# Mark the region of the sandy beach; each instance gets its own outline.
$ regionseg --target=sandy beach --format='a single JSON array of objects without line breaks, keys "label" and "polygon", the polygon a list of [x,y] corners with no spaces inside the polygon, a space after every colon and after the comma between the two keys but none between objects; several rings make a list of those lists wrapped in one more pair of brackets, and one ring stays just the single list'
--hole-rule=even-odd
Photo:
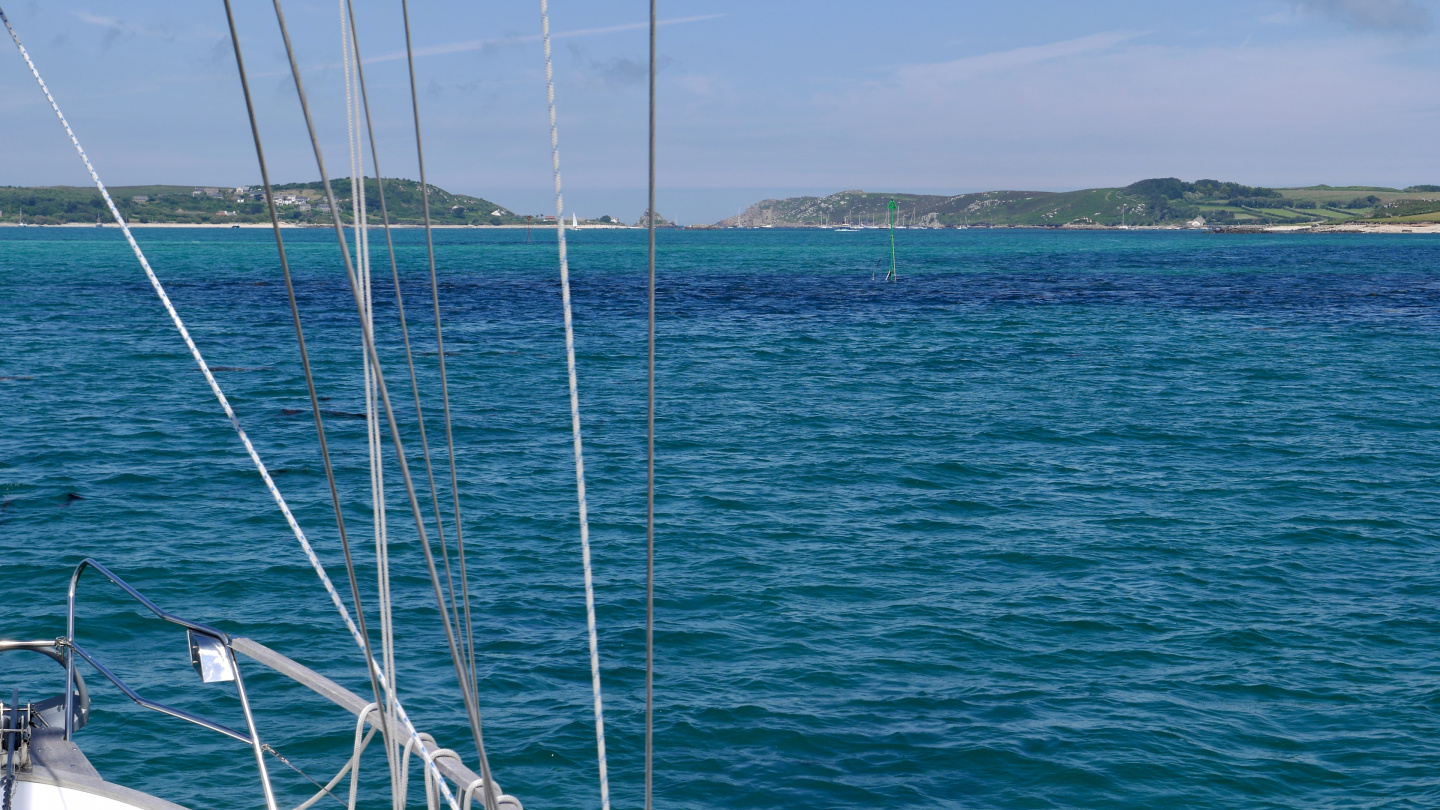
[{"label": "sandy beach", "polygon": [[1440,234],[1440,223],[1423,222],[1419,223],[1355,223],[1304,225],[1235,226],[1215,228],[1215,232],[1228,233],[1331,233],[1392,234]]}]

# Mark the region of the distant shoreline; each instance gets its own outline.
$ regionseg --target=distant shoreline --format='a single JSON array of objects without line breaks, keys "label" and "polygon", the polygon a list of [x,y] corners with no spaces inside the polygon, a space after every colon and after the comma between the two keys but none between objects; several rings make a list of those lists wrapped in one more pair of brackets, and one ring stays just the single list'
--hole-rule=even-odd
[{"label": "distant shoreline", "polygon": [[[202,223],[126,223],[130,229],[172,228],[235,229],[272,229],[271,223],[242,223],[224,224]],[[433,224],[431,229],[478,230],[529,229],[553,229],[557,226],[552,222],[532,224],[467,225]],[[69,223],[40,225],[28,223],[22,225],[15,222],[0,222],[0,227],[21,228],[118,229],[116,223],[108,222],[98,226],[93,223]],[[577,226],[567,225],[565,230],[643,230],[630,225],[618,224],[588,224]],[[316,229],[333,230],[333,224],[300,224],[281,222],[280,227],[287,230],[296,229]],[[391,229],[423,229],[424,225],[408,224],[391,224]],[[372,231],[384,230],[382,225],[370,225]],[[345,223],[344,228],[351,229],[351,225]]]},{"label": "distant shoreline", "polygon": [[[1172,225],[1115,226],[1099,225],[1036,226],[1032,225],[971,225],[967,230],[1096,231],[1189,231],[1226,234],[1345,233],[1394,234],[1440,234],[1440,222],[1387,223],[1349,222],[1341,224],[1286,225],[1250,225],[1189,228]],[[204,223],[128,223],[129,229],[271,229],[273,225],[266,223],[208,224]],[[556,226],[554,222],[532,224],[469,225],[433,224],[431,229],[475,231],[531,229],[553,230]],[[836,230],[818,226],[732,227],[698,226],[664,228],[668,230],[743,231],[790,230],[799,231]],[[0,228],[36,228],[97,229],[96,224],[70,223],[41,225],[0,222]],[[589,230],[645,230],[639,227],[622,224],[587,224],[578,226],[566,226],[566,231]],[[333,230],[333,225],[299,224],[282,222],[279,227],[288,230],[314,229]],[[420,230],[425,226],[414,224],[391,224],[392,229]],[[900,228],[900,230],[966,230],[966,228],[926,228]],[[98,229],[118,229],[114,223],[105,223]],[[382,230],[382,226],[370,225],[371,232]],[[884,231],[883,227],[874,230]]]},{"label": "distant shoreline", "polygon": [[[1125,226],[1088,224],[1053,226],[1016,224],[996,225],[973,225],[966,228],[927,228],[923,227],[900,228],[896,230],[963,230],[1000,231],[1019,230],[1052,232],[1097,231],[1184,231],[1206,233],[1242,234],[1249,233],[1397,233],[1440,234],[1440,222],[1390,223],[1366,222],[1350,222],[1342,224],[1259,225],[1186,227],[1177,225],[1149,225]],[[755,227],[699,228],[695,229],[760,231],[767,230],[838,230],[834,227],[800,225],[792,226],[775,225]],[[868,230],[886,231],[885,226],[880,227]]]}]

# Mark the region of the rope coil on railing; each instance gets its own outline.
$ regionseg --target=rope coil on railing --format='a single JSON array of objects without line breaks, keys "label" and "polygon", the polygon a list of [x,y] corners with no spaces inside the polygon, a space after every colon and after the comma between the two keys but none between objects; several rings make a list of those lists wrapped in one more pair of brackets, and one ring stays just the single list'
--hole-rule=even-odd
[{"label": "rope coil on railing", "polygon": [[[354,753],[352,754],[353,772],[350,786],[348,810],[354,810],[356,803],[358,787],[360,756],[374,734],[373,729],[363,742],[360,738],[368,717],[372,713],[384,714],[377,704],[373,702],[366,705],[358,715],[355,734]],[[396,769],[392,765],[392,778]],[[392,798],[394,794],[393,781],[392,782]]]},{"label": "rope coil on railing", "polygon": [[[327,795],[346,805],[347,810],[356,810],[359,780],[359,766],[363,754],[381,727],[368,719],[371,714],[384,714],[374,702],[363,707],[357,718],[352,755],[330,781],[323,786],[270,746],[264,746],[266,751],[321,789],[315,795],[298,805],[292,810],[308,810]],[[417,742],[432,748],[431,755],[436,761],[447,758],[464,763],[458,753],[449,748],[440,748],[433,736],[422,733],[405,745],[403,756],[402,776],[397,791],[402,806],[408,803],[408,780],[410,753],[417,749]],[[444,779],[427,767],[424,771],[427,810],[439,810],[441,798],[437,780]],[[480,776],[464,786],[461,802],[461,810],[470,810],[476,792],[485,786],[486,780]],[[333,795],[333,790],[348,774],[350,778],[348,802]],[[366,722],[373,723],[366,734]]]},{"label": "rope coil on railing", "polygon": [[[464,763],[459,754],[452,749],[440,748],[432,736],[421,733],[420,740],[435,747],[431,755],[436,759],[449,758]],[[430,771],[424,771],[427,803],[427,810],[438,810],[438,790]],[[408,766],[410,750],[415,744],[413,740],[406,746],[402,761],[402,778],[400,784],[400,791],[402,798],[408,797]],[[463,795],[462,806],[465,810],[469,810],[474,790],[485,787],[487,780],[482,776],[467,786]]]}]

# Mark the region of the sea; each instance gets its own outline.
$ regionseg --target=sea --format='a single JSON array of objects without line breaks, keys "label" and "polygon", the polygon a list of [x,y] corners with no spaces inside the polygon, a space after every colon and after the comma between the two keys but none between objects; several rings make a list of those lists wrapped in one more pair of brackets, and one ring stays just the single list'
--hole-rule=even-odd
[{"label": "sea", "polygon": [[[973,230],[897,231],[894,280],[884,231],[662,231],[658,236],[654,793],[657,809],[1440,807],[1440,239],[1425,235]],[[371,691],[359,651],[132,253],[116,228],[0,228],[0,638],[49,639],[65,634],[67,581],[83,558],[98,560],[166,611],[265,643],[365,696]],[[531,809],[601,807],[555,232],[437,230],[435,254],[486,752],[500,785]],[[576,344],[612,806],[644,804],[646,295],[643,231],[570,232]],[[273,235],[264,230],[150,228],[135,234],[346,604],[352,600]],[[332,231],[284,232],[366,616],[378,644],[376,557],[358,318]],[[254,760],[245,744],[136,705],[87,666],[93,715],[75,739],[105,778],[201,810],[263,806]],[[418,726],[475,765],[476,755],[397,459],[387,444],[384,466],[400,695]],[[145,698],[243,728],[233,684],[203,684],[191,669],[184,630],[158,619],[92,570],[77,587],[77,642]],[[351,756],[354,717],[242,656],[249,693],[282,809],[308,799]],[[428,265],[422,232],[396,231],[396,260],[450,563],[458,567]],[[377,231],[371,249],[379,351],[433,548],[439,553],[385,241]],[[38,700],[62,692],[63,671],[42,656],[7,652],[0,670],[0,699]],[[388,806],[383,748],[372,744],[359,770],[362,807]],[[421,773],[412,761],[411,805],[423,803]]]}]

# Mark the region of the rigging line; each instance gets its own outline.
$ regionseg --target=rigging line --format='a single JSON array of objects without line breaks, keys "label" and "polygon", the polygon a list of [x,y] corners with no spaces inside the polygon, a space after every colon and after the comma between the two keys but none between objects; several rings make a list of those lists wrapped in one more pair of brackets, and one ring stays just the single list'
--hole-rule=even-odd
[{"label": "rigging line", "polygon": [[[353,639],[367,654],[371,675],[389,690],[384,670],[368,650],[367,638],[356,626],[321,562],[291,514],[287,505],[247,437],[238,425],[238,421],[179,317],[123,220],[103,184],[94,170],[31,60],[1,8],[0,21],[4,23],[43,91],[77,149],[131,246],[141,263],[166,308],[197,361],[260,472],[322,584],[325,588]],[[410,739],[414,741],[427,768],[435,773],[442,792],[453,810],[460,810],[458,801],[440,775],[433,754],[419,738],[419,733],[398,698],[394,701],[394,711]],[[243,61],[238,66],[244,77]],[[261,151],[262,171],[264,166]]]},{"label": "rigging line", "polygon": [[[369,481],[372,509],[372,523],[377,553],[382,643],[388,672],[395,672],[389,656],[394,642],[389,603],[388,543],[384,507],[383,458],[373,382],[368,356],[362,346],[362,375],[365,403]],[[352,79],[354,72],[351,67],[351,47],[347,22],[347,0],[338,0],[343,69],[351,211],[357,269],[366,302],[361,317],[371,321],[373,327],[371,288],[365,250],[366,232],[363,226],[361,189],[356,188],[356,175],[363,175],[363,164],[357,169],[356,101]]]},{"label": "rigging line", "polygon": [[645,810],[653,810],[653,723],[654,711],[653,688],[654,664],[654,583],[655,475],[656,305],[656,254],[655,231],[657,20],[657,0],[650,0],[649,124],[648,227],[648,381],[647,402],[646,589],[645,756]]},{"label": "rigging line", "polygon": [[[355,640],[364,648],[363,638],[333,584],[243,428],[205,360],[108,192],[50,92],[4,11],[0,8],[0,23],[3,23],[86,167],[147,277],[222,407],[311,564]],[[419,739],[418,733],[401,706],[397,705],[399,714],[428,768],[437,775],[437,781],[447,801],[454,810],[459,810],[458,802],[440,775],[432,754]],[[377,667],[375,660],[370,658],[371,667]],[[292,69],[296,65],[291,52]]]},{"label": "rigging line", "polygon": [[[415,404],[420,440],[436,523],[438,541],[441,547],[450,599],[450,607],[456,622],[460,621],[443,530],[443,524],[425,425],[405,313],[396,257],[384,189],[383,174],[380,170],[366,83],[359,48],[358,33],[353,4],[349,4],[350,40],[355,48],[357,81],[373,165],[376,170],[378,198],[396,298],[397,310],[405,352],[409,379]],[[471,646],[471,684],[475,683],[474,658]],[[488,763],[482,763],[482,778],[489,780]],[[469,627],[469,617],[467,612],[465,626]]]},{"label": "rigging line", "polygon": [[[484,757],[479,712],[473,691],[469,688],[455,633],[446,610],[438,574],[404,450],[403,443],[380,365],[372,330],[362,316],[361,321],[362,336],[376,374],[377,384],[405,488],[441,616],[452,661],[462,693],[470,725],[483,761]],[[363,317],[363,300],[340,220],[338,206],[325,166],[323,156],[303,85],[297,60],[280,0],[272,0],[297,92],[326,196],[357,310]],[[487,789],[487,799],[494,791]],[[447,797],[452,799],[446,786]]]},{"label": "rigging line", "polygon": [[[153,287],[195,360],[292,530],[314,566],[320,568],[319,561],[230,405],[199,350],[120,213],[108,191],[40,75],[34,63],[4,12],[0,9],[0,18],[58,118]],[[322,580],[334,603],[343,611],[345,607],[331,581],[326,577]],[[267,806],[274,810],[275,804],[268,780],[264,780]],[[263,776],[264,768],[263,759],[259,763]],[[347,613],[346,622],[353,629]]]},{"label": "rigging line", "polygon": [[[393,614],[391,601],[383,474],[383,457],[373,381],[368,354],[364,353],[362,340],[362,383],[364,391],[367,437],[367,455],[376,561],[378,614],[380,625],[383,668],[393,676],[389,682],[394,687],[395,676]],[[363,166],[357,171],[357,152],[355,98],[352,80],[351,51],[347,21],[347,0],[338,0],[349,164],[351,209],[358,271],[366,302],[362,318],[370,319],[371,298],[369,276],[364,249],[365,232],[360,214],[361,199],[355,185],[356,174],[363,175]],[[392,788],[392,809],[401,810],[396,781],[395,739],[387,737],[385,741]],[[386,708],[391,707],[396,691],[391,688],[386,691]],[[394,716],[386,711],[381,716]]]},{"label": "rigging line", "polygon": [[[373,164],[376,169],[378,194],[396,298],[397,309],[407,364],[407,369],[417,414],[417,423],[433,508],[436,518],[437,540],[441,548],[449,593],[450,609],[458,626],[462,617],[455,598],[454,579],[451,572],[434,474],[419,392],[399,278],[396,258],[378,161],[378,153],[373,134],[373,122],[371,117],[362,63],[357,61],[358,86],[366,121]],[[358,57],[358,32],[355,26],[353,4],[350,8],[350,22],[352,30],[352,40]],[[472,684],[474,679],[472,660]]]},{"label": "rigging line", "polygon": [[[4,12],[0,8],[0,21],[6,28],[77,151],[155,291],[192,355],[281,511],[351,634],[363,649],[363,639],[331,580],[248,437],[183,322],[100,178],[83,149]],[[443,779],[437,779],[443,794],[453,810],[459,810],[458,802]],[[418,740],[418,733],[403,709],[397,704],[398,713],[412,739]],[[439,775],[433,754],[421,743],[419,749],[427,767]],[[372,657],[370,666],[376,666]]]},{"label": "rigging line", "polygon": [[577,495],[594,708],[596,722],[597,752],[602,810],[609,810],[609,792],[604,731],[604,722],[590,546],[574,341],[573,321],[558,144],[548,8],[548,0],[540,0],[552,161],[556,199],[558,255],[560,269],[570,405],[577,486]]},{"label": "rigging line", "polygon": [[345,801],[331,792],[331,788],[318,782],[268,744],[262,744],[262,750],[270,754],[282,763],[288,766],[298,774],[320,789],[319,796],[328,796],[345,806]]},{"label": "rigging line", "polygon": [[[473,630],[465,556],[452,424],[442,329],[430,208],[422,141],[412,42],[407,0],[401,0],[416,140],[416,148],[422,195],[422,202],[437,346],[438,369],[440,378],[444,420],[456,535],[466,634],[472,685],[477,685]],[[482,767],[488,767],[481,752]]]},{"label": "rigging line", "polygon": [[[393,724],[396,698],[396,671],[392,596],[390,590],[389,546],[386,520],[382,441],[375,401],[374,380],[368,357],[362,350],[362,371],[365,391],[372,513],[377,561],[377,585],[382,641],[381,645],[385,671],[392,674],[386,694],[385,710],[379,713],[386,724]],[[353,5],[346,0],[339,0],[342,58],[345,76],[346,114],[351,180],[352,221],[362,284],[365,290],[365,317],[373,324],[373,299],[369,261],[368,229],[365,214],[363,155],[359,150],[361,137],[357,132],[356,86],[360,67],[360,56],[354,26],[346,23],[353,15]],[[392,808],[402,810],[404,801],[398,790],[399,777],[398,740],[388,734],[384,739],[391,778]],[[356,82],[352,83],[351,53],[354,49]],[[376,704],[381,705],[380,697],[376,694]]]},{"label": "rigging line", "polygon": [[[295,329],[300,356],[317,431],[319,445],[333,505],[348,578],[359,624],[358,630],[367,661],[373,661],[373,651],[368,633],[359,587],[346,530],[331,457],[329,451],[312,370],[305,341],[291,274],[280,228],[267,163],[265,158],[230,0],[224,0],[228,23],[260,169],[267,205],[276,242]],[[376,703],[380,703],[380,687],[373,667],[366,666]],[[381,727],[385,741],[392,739],[388,726],[382,719]],[[391,761],[392,773],[395,764]]]}]

